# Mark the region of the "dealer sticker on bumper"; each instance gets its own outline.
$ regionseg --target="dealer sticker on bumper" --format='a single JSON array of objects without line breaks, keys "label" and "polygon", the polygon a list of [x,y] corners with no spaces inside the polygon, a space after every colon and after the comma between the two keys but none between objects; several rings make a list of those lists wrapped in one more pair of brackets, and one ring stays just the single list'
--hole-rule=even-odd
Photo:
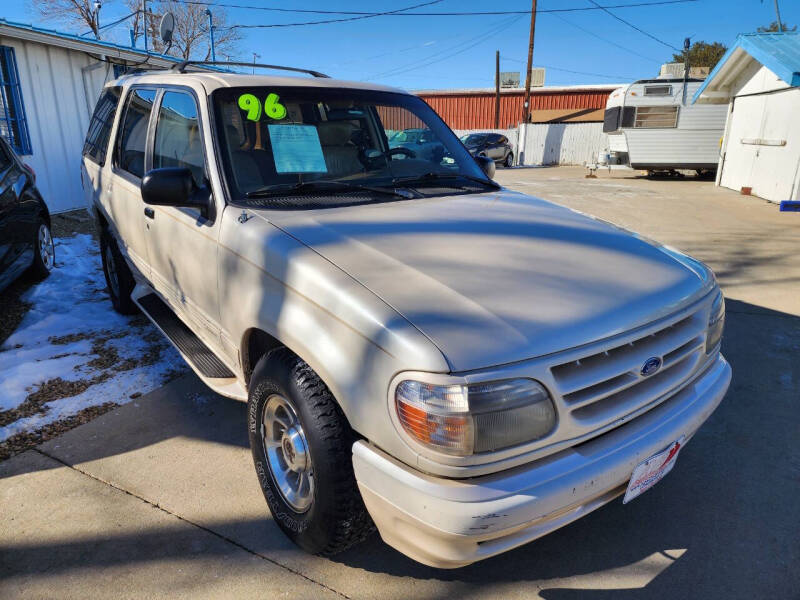
[{"label": "dealer sticker on bumper", "polygon": [[623,504],[632,500],[650,488],[663,478],[666,474],[670,472],[676,462],[678,454],[683,445],[685,436],[683,436],[660,453],[652,456],[637,466],[634,470],[628,485],[625,496],[623,500]]}]

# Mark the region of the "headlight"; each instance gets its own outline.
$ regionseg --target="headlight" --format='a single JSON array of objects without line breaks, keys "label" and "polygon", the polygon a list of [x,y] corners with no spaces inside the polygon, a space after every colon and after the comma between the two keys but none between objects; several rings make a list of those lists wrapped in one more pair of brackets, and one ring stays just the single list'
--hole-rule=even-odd
[{"label": "headlight", "polygon": [[717,347],[721,340],[724,328],[725,316],[725,305],[724,298],[720,290],[717,295],[712,305],[711,313],[709,319],[706,344],[706,353],[709,354]]},{"label": "headlight", "polygon": [[397,415],[405,431],[418,442],[438,451],[461,456],[497,450],[542,438],[551,432],[556,422],[555,410],[548,393],[542,385],[533,380],[520,378],[470,385],[435,385],[409,380],[402,381],[395,390],[395,402]]}]

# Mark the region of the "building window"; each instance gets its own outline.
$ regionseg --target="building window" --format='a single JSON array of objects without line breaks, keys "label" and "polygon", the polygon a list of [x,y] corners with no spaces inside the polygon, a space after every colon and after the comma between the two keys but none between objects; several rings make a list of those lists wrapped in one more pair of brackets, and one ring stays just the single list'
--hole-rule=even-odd
[{"label": "building window", "polygon": [[678,106],[655,106],[647,107],[641,106],[636,108],[636,115],[634,125],[635,128],[674,128],[677,126]]},{"label": "building window", "polygon": [[30,139],[28,130],[14,49],[6,46],[0,46],[0,133],[19,155],[28,155],[32,154]]}]

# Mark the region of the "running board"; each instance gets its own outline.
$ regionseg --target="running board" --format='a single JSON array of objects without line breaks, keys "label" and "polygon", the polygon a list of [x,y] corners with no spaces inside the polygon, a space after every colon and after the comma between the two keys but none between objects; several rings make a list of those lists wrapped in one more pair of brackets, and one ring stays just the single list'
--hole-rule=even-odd
[{"label": "running board", "polygon": [[138,299],[137,302],[141,309],[147,314],[201,375],[207,378],[217,379],[222,378],[234,378],[235,374],[198,338],[174,312],[174,311],[153,292]]}]

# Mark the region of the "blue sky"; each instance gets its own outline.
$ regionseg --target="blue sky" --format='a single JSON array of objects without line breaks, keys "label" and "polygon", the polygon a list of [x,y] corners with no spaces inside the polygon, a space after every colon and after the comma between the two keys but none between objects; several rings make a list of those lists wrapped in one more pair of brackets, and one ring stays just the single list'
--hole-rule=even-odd
[{"label": "blue sky", "polygon": [[[240,58],[251,61],[253,51],[261,55],[260,62],[313,68],[343,79],[368,80],[410,89],[491,87],[494,80],[494,51],[500,50],[502,71],[523,71],[527,49],[529,17],[525,16],[495,15],[491,16],[403,17],[387,16],[342,23],[300,27],[244,30]],[[533,64],[546,67],[546,85],[614,83],[656,75],[660,64],[670,59],[673,50],[599,11],[587,11],[538,15]],[[700,0],[682,4],[612,9],[614,13],[674,47],[681,47],[684,38],[733,44],[737,34],[752,31],[775,20],[773,0]],[[327,10],[386,11],[416,4],[424,0],[306,0],[288,3],[277,0],[226,0],[233,4]],[[530,1],[516,0],[496,3],[474,0],[444,0],[418,11],[449,11],[530,10]],[[318,20],[327,16],[280,13],[228,8],[230,23],[283,23]],[[64,24],[43,21],[30,7],[27,0],[4,0],[0,17],[65,30]],[[800,23],[800,1],[781,0],[781,20],[791,25]],[[111,22],[127,12],[122,0],[104,0],[101,22]],[[592,6],[589,0],[539,0],[539,9]],[[118,41],[129,40],[126,27],[120,26],[108,35]],[[604,6],[649,0],[598,0]]]}]

